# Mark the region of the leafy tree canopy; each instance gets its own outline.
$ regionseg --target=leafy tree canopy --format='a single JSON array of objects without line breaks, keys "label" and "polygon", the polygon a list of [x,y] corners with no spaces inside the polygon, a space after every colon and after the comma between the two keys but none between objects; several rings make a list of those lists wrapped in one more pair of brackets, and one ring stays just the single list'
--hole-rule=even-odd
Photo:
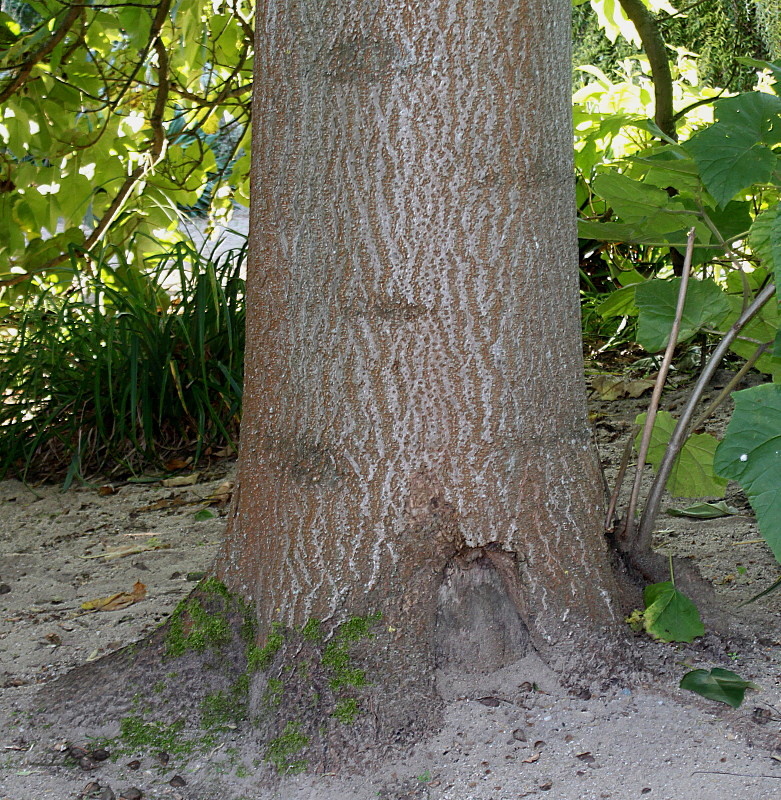
[{"label": "leafy tree canopy", "polygon": [[7,308],[31,277],[44,275],[49,283],[65,277],[70,253],[102,246],[120,249],[138,264],[149,249],[182,237],[177,228],[180,216],[196,208],[208,208],[214,221],[228,218],[235,202],[248,202],[250,94],[253,45],[252,0],[158,0],[82,0],[77,4],[53,0],[24,2],[6,2],[0,16],[0,300]]}]

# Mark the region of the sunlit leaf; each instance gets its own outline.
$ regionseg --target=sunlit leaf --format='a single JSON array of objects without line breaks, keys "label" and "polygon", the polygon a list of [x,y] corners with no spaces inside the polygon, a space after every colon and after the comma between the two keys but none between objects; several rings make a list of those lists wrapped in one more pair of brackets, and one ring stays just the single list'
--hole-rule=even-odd
[{"label": "sunlit leaf", "polygon": [[781,142],[781,98],[760,92],[749,92],[716,102],[716,123],[697,133],[683,146],[694,158],[706,187],[720,205],[725,206],[739,191],[757,183],[767,182],[779,164],[779,157],[771,148]]}]

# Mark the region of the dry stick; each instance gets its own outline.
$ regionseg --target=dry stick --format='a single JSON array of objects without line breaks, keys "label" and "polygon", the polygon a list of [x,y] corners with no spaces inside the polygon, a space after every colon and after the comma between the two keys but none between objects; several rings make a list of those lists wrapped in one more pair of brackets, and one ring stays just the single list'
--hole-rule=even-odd
[{"label": "dry stick", "polygon": [[651,488],[637,533],[636,540],[631,544],[635,552],[648,552],[651,548],[653,527],[661,501],[662,495],[674,462],[685,440],[697,404],[722,359],[742,328],[745,327],[775,293],[775,285],[768,284],[733,324],[715,350],[696,383],[668,443],[665,453]]},{"label": "dry stick", "polygon": [[753,367],[759,359],[771,345],[771,341],[759,345],[759,346],[742,367],[725,386],[697,419],[692,424],[691,429],[695,430],[701,426],[713,413],[731,394],[737,385],[739,385],[743,378]]},{"label": "dry stick", "polygon": [[658,373],[644,424],[636,468],[635,477],[628,505],[623,535],[624,539],[632,544],[634,537],[635,523],[634,519],[643,476],[643,470],[650,445],[651,436],[660,399],[676,346],[684,308],[686,293],[691,266],[696,228],[692,227],[689,231],[686,251],[674,320],[664,357]]}]

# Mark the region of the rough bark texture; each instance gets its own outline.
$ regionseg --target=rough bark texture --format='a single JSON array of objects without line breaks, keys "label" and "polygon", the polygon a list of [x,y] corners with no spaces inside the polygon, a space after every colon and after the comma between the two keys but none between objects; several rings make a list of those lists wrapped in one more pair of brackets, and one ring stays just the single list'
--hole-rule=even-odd
[{"label": "rough bark texture", "polygon": [[570,652],[615,623],[614,588],[600,526],[603,485],[586,418],[580,345],[569,84],[569,0],[266,0],[258,3],[252,242],[248,280],[248,341],[238,500],[217,575],[257,606],[261,643],[275,621],[298,629],[314,618],[335,626],[355,614],[382,612],[382,632],[376,639],[389,722],[377,722],[378,739],[436,713],[432,668],[463,663],[465,652],[493,667],[521,655],[529,645],[551,656],[560,644]]}]

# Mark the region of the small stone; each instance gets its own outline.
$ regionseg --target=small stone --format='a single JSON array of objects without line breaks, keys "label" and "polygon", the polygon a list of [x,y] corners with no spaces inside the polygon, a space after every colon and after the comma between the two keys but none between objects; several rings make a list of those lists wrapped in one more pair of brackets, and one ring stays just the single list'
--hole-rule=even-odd
[{"label": "small stone", "polygon": [[201,580],[206,576],[206,572],[202,571],[191,571],[186,574],[186,580],[192,582],[197,582]]},{"label": "small stone", "polygon": [[641,790],[641,794],[647,794],[651,792],[652,791],[650,787],[645,787]]},{"label": "small stone", "polygon": [[106,761],[110,756],[110,752],[103,748],[97,748],[89,752],[91,758],[96,761]]},{"label": "small stone", "polygon": [[170,754],[165,751],[160,751],[157,755],[157,759],[162,765],[166,765],[170,759]]},{"label": "small stone", "polygon": [[104,787],[100,793],[97,797],[97,800],[116,800],[116,795],[110,787]]},{"label": "small stone", "polygon": [[141,762],[138,760],[133,760],[127,764],[127,767],[132,770],[137,770],[141,767]]},{"label": "small stone", "polygon": [[550,782],[546,782],[539,784],[539,786],[540,790],[545,791],[549,791],[552,787],[552,783]]},{"label": "small stone", "polygon": [[179,775],[175,775],[168,783],[173,787],[182,787],[186,785],[186,781]]},{"label": "small stone", "polygon": [[96,797],[98,793],[101,789],[99,782],[95,781],[90,781],[82,790],[78,796],[79,800],[82,798],[89,798]]},{"label": "small stone", "polygon": [[9,584],[5,583],[0,583],[0,595],[10,593],[12,590]]},{"label": "small stone", "polygon": [[523,742],[527,742],[527,737],[525,732],[521,728],[517,728],[512,731],[512,736],[514,740]]},{"label": "small stone", "polygon": [[141,790],[135,787],[130,787],[122,792],[120,796],[119,800],[140,800],[143,798],[143,794]]},{"label": "small stone", "polygon": [[85,771],[89,771],[96,768],[96,765],[89,757],[85,756],[80,758],[78,762],[80,768]]},{"label": "small stone", "polygon": [[501,701],[497,698],[488,696],[488,697],[479,698],[478,702],[485,706],[490,707],[498,707]]}]

